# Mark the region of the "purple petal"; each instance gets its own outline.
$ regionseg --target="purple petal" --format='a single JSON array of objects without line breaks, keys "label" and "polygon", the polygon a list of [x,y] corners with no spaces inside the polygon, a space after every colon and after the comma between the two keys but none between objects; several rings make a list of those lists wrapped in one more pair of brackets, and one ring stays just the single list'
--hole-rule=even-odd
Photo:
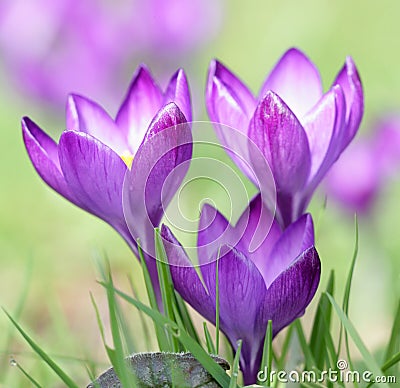
[{"label": "purple petal", "polygon": [[89,134],[96,138],[114,150],[116,153],[121,154],[130,153],[130,152],[125,134],[121,131],[112,119],[100,105],[84,97],[77,95],[70,95],[68,99],[66,111],[66,120],[67,130],[84,132]]},{"label": "purple petal", "polygon": [[95,138],[83,132],[67,131],[61,135],[59,146],[59,155],[61,167],[67,183],[76,198],[84,205],[87,210],[108,222],[118,230],[125,225],[122,207],[122,189],[124,177],[127,167],[120,157],[112,150]]},{"label": "purple petal", "polygon": [[[258,106],[249,127],[249,137],[259,148],[269,163],[275,180],[277,192],[292,194],[303,187],[308,177],[310,169],[310,152],[307,137],[304,130],[296,117],[281,99],[275,93],[268,91],[263,99]],[[259,166],[255,165],[255,169],[260,168]]]},{"label": "purple petal", "polygon": [[265,258],[265,269],[262,273],[265,281],[268,286],[304,251],[314,245],[314,231],[312,217],[308,214],[301,217],[295,222],[290,225],[284,232],[274,246],[269,256]]},{"label": "purple petal", "polygon": [[58,145],[32,121],[26,117],[22,119],[22,127],[23,139],[29,156],[33,165],[40,176],[48,185],[70,201],[80,206],[78,202],[68,187],[61,170],[58,155]]},{"label": "purple petal", "polygon": [[276,65],[268,77],[260,91],[259,98],[262,100],[268,91],[272,91],[280,96],[295,114],[299,119],[307,113],[318,101],[322,95],[322,85],[319,73],[314,64],[299,50],[292,48],[286,52]]},{"label": "purple petal", "polygon": [[187,256],[185,251],[166,225],[162,225],[161,235],[164,240],[164,244],[167,256],[170,266],[171,275],[175,288],[178,292],[191,306],[208,320],[214,323],[215,321],[215,300],[211,299],[203,285],[196,271]]},{"label": "purple petal", "polygon": [[134,77],[124,101],[117,115],[116,120],[117,125],[121,128],[128,140],[132,153],[135,154],[146,132],[151,121],[161,106],[163,98],[163,94],[151,75],[148,69],[142,65],[138,69]]},{"label": "purple petal", "polygon": [[221,246],[226,244],[233,245],[234,236],[232,236],[232,229],[228,221],[219,211],[209,204],[205,204],[202,209],[199,222],[199,226],[197,244],[199,263],[201,265],[207,264],[211,260],[215,260],[216,254]]},{"label": "purple petal", "polygon": [[345,135],[345,99],[341,88],[336,85],[327,93],[323,97],[310,113],[304,119],[303,124],[308,137],[311,155],[311,169],[309,179],[310,190],[314,190],[334,162],[335,162],[342,151],[343,138]]},{"label": "purple petal", "polygon": [[[219,300],[220,326],[234,347],[238,339],[243,339],[243,346],[241,356],[241,364],[249,368],[253,367],[252,363],[256,360],[265,332],[265,326],[262,330],[257,326],[258,316],[266,294],[266,287],[263,278],[255,265],[239,251],[234,248],[218,260],[218,278]],[[216,261],[202,267],[202,271],[205,284],[209,290],[211,300],[215,300],[216,296]]]},{"label": "purple petal", "polygon": [[190,127],[186,122],[184,115],[174,103],[170,103],[159,112],[153,121],[142,144],[139,148],[133,162],[131,170],[127,174],[124,186],[124,211],[129,227],[135,238],[141,238],[144,250],[154,257],[153,244],[153,228],[159,225],[165,209],[178,189],[188,169],[192,150],[192,140]]},{"label": "purple petal", "polygon": [[346,135],[343,140],[342,149],[344,149],[354,137],[360,125],[364,109],[364,101],[362,85],[357,69],[351,57],[348,57],[345,64],[333,84],[339,84],[343,90],[346,102],[346,116],[347,128]]},{"label": "purple petal", "polygon": [[[256,105],[256,101],[253,95],[244,83],[234,74],[218,61],[215,60],[210,63],[208,77],[207,89],[207,105],[215,105],[215,101],[208,98],[208,97],[212,97],[212,91],[214,80],[218,80],[220,84],[226,88],[226,92],[228,92],[241,108],[249,120],[254,112]],[[211,113],[214,109],[210,109]]]},{"label": "purple petal", "polygon": [[318,287],[320,276],[321,264],[317,252],[313,246],[300,255],[293,264],[276,279],[267,290],[262,310],[260,312],[258,323],[259,327],[265,329],[267,321],[272,319],[273,333],[274,336],[281,330],[293,321],[304,314],[305,309],[312,299]]},{"label": "purple petal", "polygon": [[[268,256],[270,250],[276,241],[282,233],[277,223],[273,218],[273,216],[263,203],[261,194],[257,194],[251,201],[248,208],[243,213],[234,227],[236,233],[240,233],[241,236],[237,246],[240,251],[245,252],[258,267],[259,261],[261,260],[265,261],[265,257]],[[258,238],[258,246],[254,248],[254,239],[257,238],[257,234],[262,234],[261,238]],[[258,257],[261,252],[263,257],[264,258]]]},{"label": "purple petal", "polygon": [[185,72],[180,68],[174,75],[171,79],[167,88],[166,92],[164,96],[164,104],[171,102],[175,102],[184,115],[188,123],[192,121],[192,109],[191,104],[189,87]]}]

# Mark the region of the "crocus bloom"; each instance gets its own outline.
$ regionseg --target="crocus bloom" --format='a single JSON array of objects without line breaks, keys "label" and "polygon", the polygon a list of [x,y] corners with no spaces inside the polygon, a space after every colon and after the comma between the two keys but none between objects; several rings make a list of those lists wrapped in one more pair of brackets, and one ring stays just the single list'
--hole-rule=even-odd
[{"label": "crocus bloom", "polygon": [[[318,71],[314,65],[303,53],[296,49],[290,49],[282,57],[264,82],[258,97],[254,97],[247,87],[231,72],[218,61],[213,61],[210,66],[206,95],[208,113],[213,122],[227,125],[243,132],[257,145],[270,165],[275,180],[277,195],[277,218],[281,225],[285,227],[298,218],[305,211],[314,191],[331,166],[355,136],[363,114],[363,95],[361,83],[353,60],[349,57],[329,90],[323,94],[321,81]],[[257,184],[257,170],[261,168],[259,161],[248,155],[254,174],[244,167],[243,171]],[[215,127],[222,143],[229,149],[235,140],[230,138],[217,123]],[[236,159],[237,164],[242,168],[242,163]]]},{"label": "crocus bloom", "polygon": [[376,125],[371,137],[365,138],[360,138],[353,143],[340,157],[326,177],[325,182],[325,190],[329,199],[332,199],[339,203],[347,210],[351,213],[366,213],[371,209],[381,190],[398,169],[400,162],[400,121],[399,117],[393,116],[385,118]]},{"label": "crocus bloom", "polygon": [[[320,261],[314,246],[313,223],[310,215],[304,215],[283,232],[275,221],[261,246],[252,252],[248,249],[255,229],[259,221],[262,203],[261,196],[257,195],[234,227],[216,210],[207,204],[203,209],[200,220],[198,242],[200,269],[204,285],[183,249],[167,227],[163,226],[162,232],[175,288],[188,303],[208,320],[215,324],[216,304],[216,266],[218,262],[218,274],[220,327],[227,337],[235,350],[238,338],[243,340],[240,362],[245,384],[254,383],[260,366],[263,344],[268,320],[272,320],[273,332],[274,336],[283,328],[302,315],[315,294],[320,278]],[[212,251],[202,249],[223,235],[220,257],[217,262],[218,249]],[[231,245],[231,241],[236,241],[235,246]]]},{"label": "crocus bloom", "polygon": [[[74,0],[2,0],[0,6],[0,42],[1,60],[7,67],[8,74],[15,80],[23,93],[27,93],[56,107],[60,106],[69,92],[84,94],[111,103],[118,99],[123,87],[121,74],[144,58],[155,66],[162,62],[164,67],[160,67],[160,72],[168,66],[168,71],[176,68],[178,61],[197,50],[200,44],[210,39],[220,23],[220,17],[215,17],[221,7],[220,1],[210,0],[193,0],[189,2],[180,0],[123,0],[116,2],[107,2],[95,0],[78,1]],[[168,65],[164,62],[168,57]]]},{"label": "crocus bloom", "polygon": [[[23,137],[28,154],[37,172],[48,185],[74,204],[108,222],[127,242],[137,254],[136,239],[153,233],[153,228],[158,225],[162,217],[161,194],[163,179],[158,179],[146,193],[148,202],[154,205],[148,209],[148,215],[152,222],[151,230],[143,230],[141,222],[129,228],[125,220],[122,197],[125,175],[131,185],[142,185],[142,180],[147,179],[141,173],[143,166],[153,158],[153,154],[162,155],[165,146],[166,156],[160,159],[153,172],[162,178],[170,172],[179,164],[191,158],[191,130],[186,121],[191,121],[191,105],[187,81],[184,73],[181,69],[172,77],[165,94],[161,90],[145,66],[141,66],[136,73],[115,120],[110,117],[98,104],[84,97],[73,95],[68,98],[66,121],[67,130],[62,133],[58,144],[27,117],[22,120]],[[153,280],[157,277],[154,260],[150,260],[148,264]],[[158,150],[153,145],[152,138],[156,136],[165,138],[165,142],[157,142]],[[181,182],[175,180],[171,192],[177,189]],[[164,200],[164,206],[168,203],[169,197]]]}]

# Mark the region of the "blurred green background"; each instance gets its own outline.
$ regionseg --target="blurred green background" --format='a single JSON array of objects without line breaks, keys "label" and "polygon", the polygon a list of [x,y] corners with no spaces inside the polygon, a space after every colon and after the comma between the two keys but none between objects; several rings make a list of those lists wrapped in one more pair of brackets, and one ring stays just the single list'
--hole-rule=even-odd
[{"label": "blurred green background", "polygon": [[[102,315],[106,318],[105,295],[97,283],[96,256],[106,253],[122,288],[127,286],[126,274],[139,274],[139,266],[124,242],[108,225],[70,204],[43,183],[32,167],[23,145],[20,126],[21,117],[28,114],[57,139],[64,127],[64,116],[39,105],[16,90],[4,69],[0,75],[0,126],[1,152],[0,175],[0,305],[12,313],[16,312],[18,302],[25,289],[27,293],[19,321],[50,353],[58,356],[83,384],[88,381],[81,363],[70,359],[90,358],[98,363],[106,360],[89,295],[92,291],[102,307]],[[359,136],[364,136],[372,119],[389,111],[400,111],[400,22],[400,4],[397,0],[371,1],[312,1],[226,0],[220,33],[199,52],[185,60],[196,105],[196,119],[206,119],[203,97],[207,68],[210,60],[216,57],[237,73],[256,93],[273,65],[286,50],[293,46],[300,48],[314,61],[320,70],[325,87],[329,86],[348,54],[354,58],[361,76],[365,93],[365,114]],[[400,180],[386,187],[372,213],[360,218],[360,249],[351,296],[350,316],[370,350],[378,351],[387,341],[395,306],[400,295],[400,217]],[[354,247],[354,218],[328,201],[326,210],[322,210],[323,198],[319,195],[311,205],[317,228],[317,246],[324,267],[320,291],[324,288],[330,270],[335,268],[340,296]],[[13,356],[47,386],[56,386],[56,379],[40,361],[36,361],[26,344],[16,335],[17,340],[8,341],[11,327],[4,314],[0,314],[0,373],[5,387],[28,386],[16,368],[9,367],[9,356]],[[136,283],[140,288],[141,276],[136,276]],[[130,80],[129,72],[126,76],[126,86]],[[145,350],[140,342],[137,350]]]}]

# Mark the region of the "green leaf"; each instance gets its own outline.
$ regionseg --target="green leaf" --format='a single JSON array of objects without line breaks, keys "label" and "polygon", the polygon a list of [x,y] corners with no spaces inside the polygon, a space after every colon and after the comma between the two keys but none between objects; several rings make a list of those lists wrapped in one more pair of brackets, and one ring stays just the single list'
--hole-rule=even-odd
[{"label": "green leaf", "polygon": [[[137,240],[138,251],[140,260],[147,293],[150,305],[155,310],[159,311],[157,302],[153,286],[144,256],[140,243],[140,240]],[[160,351],[169,351],[169,344],[168,339],[165,332],[163,328],[155,324],[154,324],[157,340]]]},{"label": "green leaf", "polygon": [[120,319],[118,312],[118,305],[115,296],[113,281],[111,274],[109,271],[108,278],[107,296],[109,313],[111,332],[114,346],[113,359],[110,359],[115,371],[121,382],[121,385],[125,387],[130,387],[134,388],[135,386],[133,383],[132,373],[130,373],[128,366],[125,360],[125,354],[121,336],[119,323]]},{"label": "green leaf", "polygon": [[203,325],[206,342],[208,352],[211,354],[216,354],[216,352],[215,347],[208,329],[207,327],[207,323],[203,321]]},{"label": "green leaf", "polygon": [[[316,365],[321,371],[328,361],[327,346],[325,338],[327,331],[329,334],[332,312],[332,307],[324,294],[320,298],[315,315],[309,346],[316,362]],[[334,288],[334,271],[331,271],[326,291],[331,294],[333,294]]]},{"label": "green leaf", "polygon": [[387,360],[400,350],[400,300],[398,306],[397,310],[393,324],[390,338],[386,351],[385,355],[385,359]]},{"label": "green leaf", "polygon": [[277,362],[279,369],[284,369],[285,361],[290,344],[293,333],[294,329],[293,331],[294,326],[290,325],[287,330],[287,333],[281,349],[281,354],[277,361]]},{"label": "green leaf", "polygon": [[29,374],[28,374],[16,360],[13,359],[9,361],[11,365],[17,367],[23,374],[35,387],[42,388],[42,386]]},{"label": "green leaf", "polygon": [[232,369],[232,373],[229,385],[229,388],[236,388],[237,386],[237,381],[239,370],[239,366],[240,356],[242,344],[242,340],[238,340],[237,343],[237,349],[234,360]]},{"label": "green leaf", "polygon": [[[146,321],[146,319],[142,311],[138,310],[139,317],[141,324],[145,340],[145,344],[147,348],[151,348],[152,343],[150,334],[150,330]],[[132,293],[133,296],[137,299],[138,299],[138,293],[132,278],[133,277],[129,276],[128,279]]]},{"label": "green leaf", "polygon": [[[20,319],[25,303],[27,299],[30,285],[31,281],[33,266],[33,262],[32,258],[30,258],[26,267],[26,271],[23,282],[24,286],[22,291],[18,299],[17,305],[13,314],[15,320],[17,321]],[[9,325],[7,333],[5,337],[5,341],[1,348],[7,352],[13,342],[15,330]],[[4,357],[0,361],[0,383],[5,378],[6,374],[10,369],[6,367],[7,359],[8,358]]]},{"label": "green leaf", "polygon": [[308,345],[305,337],[303,329],[301,323],[299,319],[295,320],[293,324],[297,332],[299,343],[304,355],[305,359],[305,363],[306,369],[309,369],[316,365],[316,363],[312,354],[311,350]]},{"label": "green leaf", "polygon": [[[369,352],[360,337],[355,328],[349,319],[344,312],[336,302],[330,294],[326,294],[328,298],[346,331],[350,336],[361,354],[365,363],[368,368],[375,376],[379,376],[384,375],[382,371],[375,360]],[[383,387],[389,388],[388,384],[382,382],[381,385]]]},{"label": "green leaf", "polygon": [[69,388],[80,388],[53,360],[21,327],[11,316],[4,308],[3,310],[12,323],[31,347],[34,351],[60,378]]},{"label": "green leaf", "polygon": [[399,352],[393,356],[393,357],[383,364],[381,368],[384,372],[386,371],[396,364],[399,363],[400,359],[400,352]]},{"label": "green leaf", "polygon": [[273,353],[272,348],[272,322],[273,321],[269,320],[267,325],[263,348],[263,352],[260,369],[262,371],[267,370],[267,377],[264,383],[260,382],[261,385],[270,386],[271,383],[270,378],[270,374],[272,366]]},{"label": "green leaf", "polygon": [[197,332],[189,313],[185,303],[180,295],[175,291],[175,303],[183,324],[187,331],[196,342],[200,343],[200,340]]},{"label": "green leaf", "polygon": [[[171,277],[169,270],[168,261],[161,237],[158,229],[156,227],[155,232],[156,263],[161,294],[164,309],[164,313],[171,321],[175,322],[174,308],[173,304],[175,300],[175,296]],[[179,352],[179,344],[177,340],[174,336],[170,336],[169,340],[171,349],[168,349],[174,352]]]}]

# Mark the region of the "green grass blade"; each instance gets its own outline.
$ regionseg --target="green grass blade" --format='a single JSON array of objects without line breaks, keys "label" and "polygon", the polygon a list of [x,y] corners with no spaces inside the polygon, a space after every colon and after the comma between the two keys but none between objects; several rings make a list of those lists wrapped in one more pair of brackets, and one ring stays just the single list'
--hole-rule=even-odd
[{"label": "green grass blade", "polygon": [[[158,229],[156,227],[155,232],[155,236],[156,262],[162,300],[163,305],[164,309],[164,313],[171,321],[175,322],[176,320],[173,306],[175,299],[174,289],[172,283],[172,281],[169,270],[168,261],[161,237]],[[178,341],[175,336],[170,337],[170,351],[175,352],[179,352],[179,345]]]},{"label": "green grass blade", "polygon": [[355,215],[355,242],[352,260],[348,276],[346,283],[345,290],[342,307],[343,311],[347,316],[348,314],[350,294],[350,293],[352,282],[353,275],[356,262],[358,254],[359,244],[359,234],[357,217]]},{"label": "green grass blade", "polygon": [[[23,283],[24,285],[23,289],[18,299],[16,307],[13,313],[14,318],[16,321],[20,320],[25,303],[27,299],[30,286],[33,269],[33,262],[32,258],[30,258],[27,265]],[[2,349],[6,351],[10,348],[13,341],[15,332],[11,326],[9,326]],[[4,381],[6,374],[9,370],[6,366],[7,360],[4,356],[2,363],[0,360],[0,382]]]},{"label": "green grass blade", "polygon": [[22,373],[31,383],[34,386],[38,388],[42,388],[42,386],[29,374],[28,374],[16,360],[13,359],[9,361],[11,365],[17,367]]},{"label": "green grass blade", "polygon": [[[327,361],[328,354],[327,353],[327,345],[325,342],[325,333],[330,330],[332,311],[332,307],[325,295],[321,295],[315,315],[309,346],[316,362],[316,365],[321,371]],[[332,271],[329,278],[326,291],[330,294],[333,294],[334,288],[334,272]]]},{"label": "green grass blade", "polygon": [[389,369],[393,366],[400,362],[400,352],[396,353],[391,359],[384,363],[381,368],[383,372],[387,371]]},{"label": "green grass blade", "polygon": [[[359,236],[357,216],[355,216],[355,242],[352,259],[347,279],[345,287],[345,291],[343,297],[342,308],[345,314],[348,315],[350,293],[353,275],[357,257],[358,256],[359,240]],[[339,358],[341,347],[343,331],[343,327],[341,325],[339,336],[337,356]],[[350,355],[348,343],[348,339],[345,332],[346,351],[349,359],[349,364],[351,365]]]},{"label": "green grass blade", "polygon": [[[143,333],[145,340],[145,344],[147,348],[151,348],[152,340],[151,342],[150,330],[146,321],[146,319],[142,311],[138,310],[139,318],[142,327]],[[137,299],[138,299],[138,293],[132,278],[133,277],[129,276],[128,279],[133,296]]]},{"label": "green grass blade", "polygon": [[387,360],[400,350],[400,300],[398,306],[397,310],[392,328],[390,339],[385,353],[385,360]]},{"label": "green grass blade", "polygon": [[236,388],[237,386],[237,381],[238,377],[240,356],[242,344],[242,340],[238,340],[237,343],[237,349],[234,360],[232,369],[231,380],[230,378],[229,388]]},{"label": "green grass blade", "polygon": [[118,377],[119,377],[122,386],[135,388],[132,382],[132,373],[129,372],[127,364],[125,360],[125,353],[120,331],[120,321],[116,298],[115,299],[115,294],[113,281],[110,271],[108,274],[108,280],[107,295],[109,315],[111,331],[114,347],[114,348],[109,354],[111,355],[110,360]]},{"label": "green grass blade", "polygon": [[[159,311],[159,310],[153,286],[148,269],[140,243],[140,239],[137,242],[140,261],[141,261],[142,270],[146,289],[150,305],[155,310]],[[158,344],[160,351],[169,351],[169,343],[164,328],[154,324],[155,331]]]},{"label": "green grass blade", "polygon": [[277,362],[279,369],[284,369],[285,361],[290,345],[292,337],[294,330],[293,331],[294,326],[290,325],[288,328],[286,336],[282,346],[281,354],[277,361]]},{"label": "green grass blade", "polygon": [[261,363],[259,370],[263,371],[267,370],[267,377],[265,381],[266,382],[260,382],[259,384],[261,385],[270,386],[271,381],[270,380],[270,373],[272,366],[273,353],[272,348],[272,322],[273,321],[269,320],[267,325],[265,338],[263,348],[263,353]]},{"label": "green grass blade", "polygon": [[189,313],[186,305],[181,296],[175,291],[175,297],[176,305],[184,327],[185,327],[187,331],[196,342],[200,343],[200,339],[197,332]]},{"label": "green grass blade", "polygon": [[206,341],[207,349],[210,354],[216,354],[216,350],[209,331],[207,327],[207,323],[205,322],[203,322],[204,333]]},{"label": "green grass blade", "polygon": [[[334,299],[330,294],[326,294],[328,298],[340,320],[345,330],[350,336],[361,354],[365,363],[368,368],[375,376],[379,376],[383,374],[382,370],[380,368],[375,360],[369,352],[360,337],[355,328],[347,316]],[[389,388],[388,384],[382,382],[381,385],[383,387]]]},{"label": "green grass blade", "polygon": [[41,348],[39,346],[22,328],[11,316],[4,308],[3,310],[12,323],[31,347],[34,351],[60,378],[69,388],[79,388],[79,386],[59,367],[57,363],[53,361],[51,357]]},{"label": "green grass blade", "polygon": [[[186,349],[193,354],[193,355],[213,377],[223,388],[229,388],[229,377],[225,372],[220,365],[218,365],[202,347],[189,335],[184,328],[180,328],[177,324],[156,310],[144,304],[121,291],[115,289],[115,293],[130,304],[141,310],[153,320],[155,324],[166,329],[179,340]],[[109,285],[100,282],[105,288]]]},{"label": "green grass blade", "polygon": [[313,356],[312,352],[307,343],[303,329],[301,323],[299,319],[295,320],[293,324],[296,330],[298,337],[299,343],[304,355],[305,359],[305,363],[306,369],[310,370],[312,367],[316,366],[316,363]]}]

